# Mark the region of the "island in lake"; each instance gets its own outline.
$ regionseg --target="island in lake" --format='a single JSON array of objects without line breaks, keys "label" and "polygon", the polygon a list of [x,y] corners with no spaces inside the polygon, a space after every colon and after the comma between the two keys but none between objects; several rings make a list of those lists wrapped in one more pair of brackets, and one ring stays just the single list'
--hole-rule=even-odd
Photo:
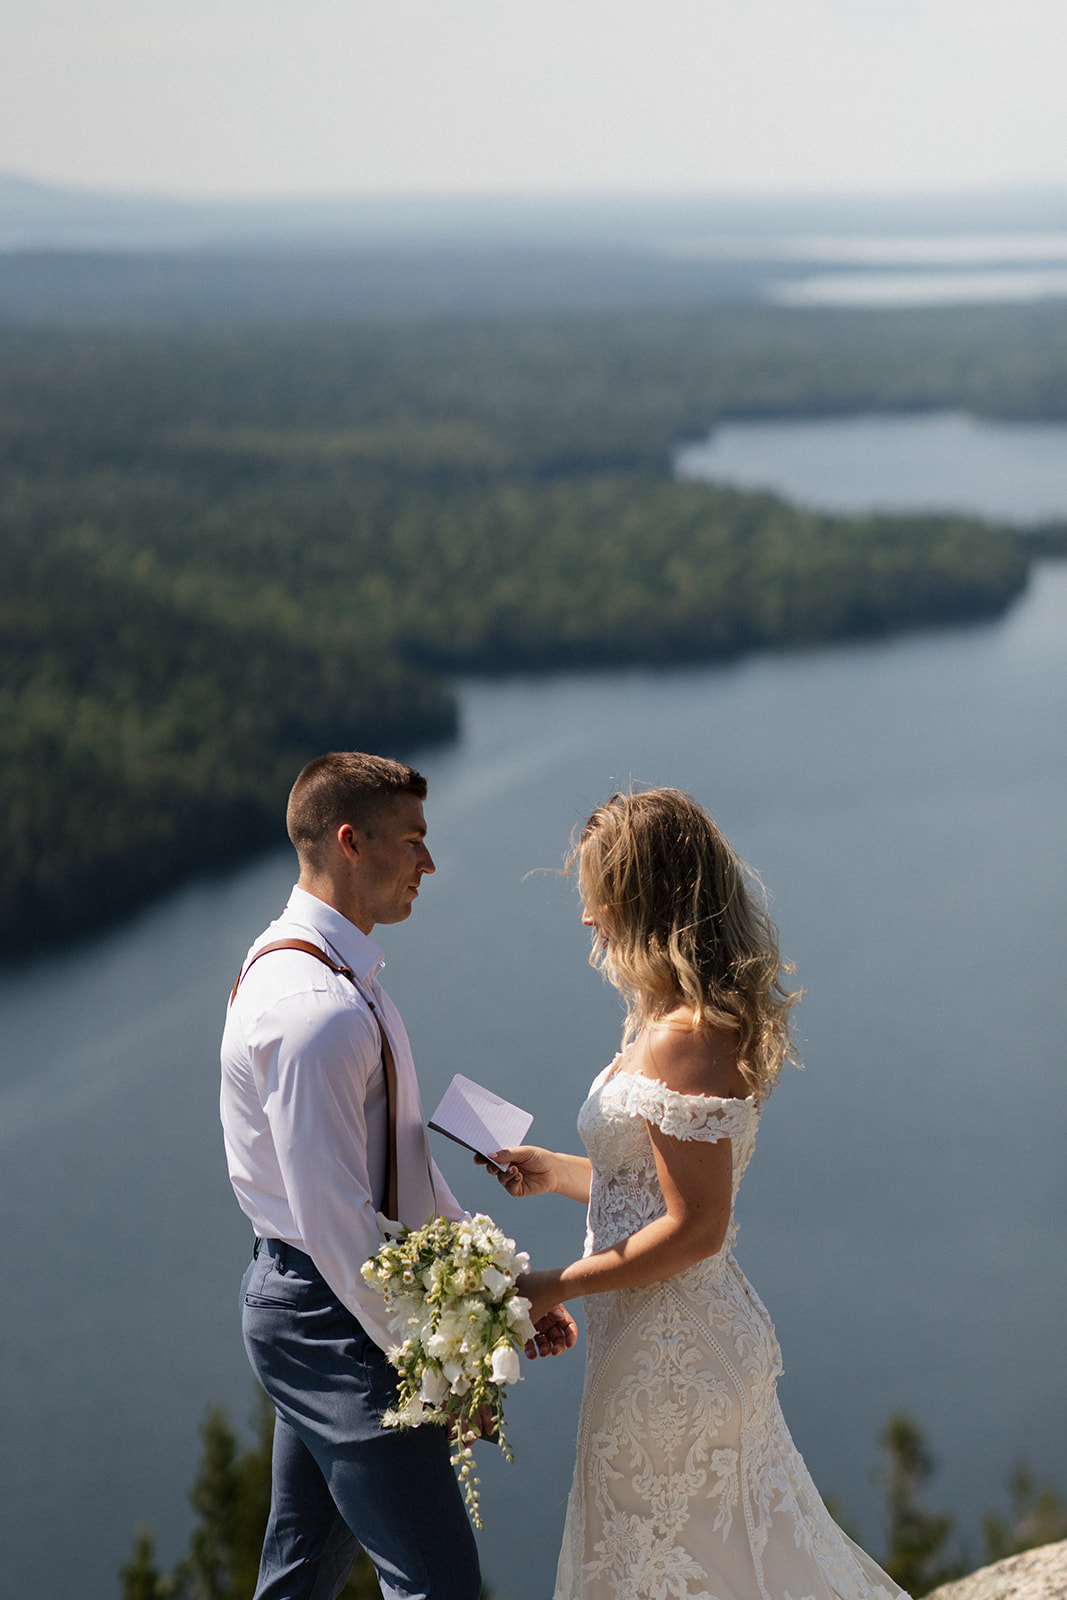
[{"label": "island in lake", "polygon": [[795,508],[771,495],[674,480],[670,460],[678,440],[705,435],[718,419],[957,407],[1014,419],[1067,417],[1067,308],[1049,306],[864,312],[745,307],[623,313],[196,328],[8,328],[0,331],[0,522],[6,578],[0,609],[0,808],[7,845],[0,867],[0,954],[10,957],[95,930],[188,876],[276,843],[286,790],[302,762],[325,748],[366,746],[397,753],[456,732],[449,676],[695,661],[992,617],[1024,588],[1032,554],[1063,550],[1062,529],[1034,537],[965,517],[833,517]]}]

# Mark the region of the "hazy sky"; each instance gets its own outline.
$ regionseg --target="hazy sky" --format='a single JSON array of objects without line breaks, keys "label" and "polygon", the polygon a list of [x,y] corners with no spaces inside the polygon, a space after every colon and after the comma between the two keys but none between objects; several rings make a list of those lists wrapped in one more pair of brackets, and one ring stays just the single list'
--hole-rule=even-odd
[{"label": "hazy sky", "polygon": [[80,186],[209,194],[711,190],[747,191],[969,187],[1008,182],[1067,181],[1067,0],[4,0],[0,34],[0,170]]}]

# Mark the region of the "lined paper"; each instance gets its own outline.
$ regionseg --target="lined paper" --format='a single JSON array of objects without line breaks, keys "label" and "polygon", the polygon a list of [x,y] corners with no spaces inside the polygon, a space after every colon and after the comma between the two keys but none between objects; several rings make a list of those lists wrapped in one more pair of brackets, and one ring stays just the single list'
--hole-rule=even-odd
[{"label": "lined paper", "polygon": [[429,1122],[429,1127],[440,1132],[469,1149],[490,1159],[500,1150],[521,1144],[533,1120],[532,1115],[464,1076],[456,1074]]}]

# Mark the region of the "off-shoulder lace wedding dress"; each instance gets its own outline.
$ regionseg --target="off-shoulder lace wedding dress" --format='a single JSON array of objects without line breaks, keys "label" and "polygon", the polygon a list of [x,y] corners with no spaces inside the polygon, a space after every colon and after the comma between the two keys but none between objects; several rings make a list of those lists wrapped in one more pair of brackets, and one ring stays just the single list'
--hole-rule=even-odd
[{"label": "off-shoulder lace wedding dress", "polygon": [[[586,1296],[587,1361],[577,1454],[554,1600],[892,1600],[903,1593],[832,1521],[787,1431],[775,1393],[781,1358],[769,1316],[730,1253],[737,1225],[733,1221],[720,1253],[660,1284]],[[755,1142],[759,1111],[757,1101],[682,1095],[624,1068],[619,1057],[595,1080],[577,1124],[593,1167],[586,1252],[606,1250],[665,1211],[647,1124],[679,1139],[732,1140],[734,1201]]]}]

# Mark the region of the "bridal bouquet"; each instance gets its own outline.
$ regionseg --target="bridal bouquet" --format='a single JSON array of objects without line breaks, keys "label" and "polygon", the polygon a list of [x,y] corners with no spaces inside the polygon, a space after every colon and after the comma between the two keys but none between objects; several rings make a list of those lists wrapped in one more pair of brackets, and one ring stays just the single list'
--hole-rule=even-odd
[{"label": "bridal bouquet", "polygon": [[484,1213],[457,1222],[437,1218],[415,1231],[379,1218],[384,1233],[395,1233],[362,1268],[363,1279],[384,1295],[399,1343],[386,1353],[399,1374],[398,1405],[383,1416],[385,1426],[406,1428],[428,1423],[454,1427],[452,1465],[457,1469],[474,1525],[482,1529],[471,1441],[476,1433],[471,1421],[485,1405],[491,1409],[495,1437],[509,1463],[513,1458],[504,1434],[503,1389],[520,1378],[518,1350],[535,1334],[528,1315],[531,1303],[517,1292],[516,1278],[529,1267],[529,1259]]}]

